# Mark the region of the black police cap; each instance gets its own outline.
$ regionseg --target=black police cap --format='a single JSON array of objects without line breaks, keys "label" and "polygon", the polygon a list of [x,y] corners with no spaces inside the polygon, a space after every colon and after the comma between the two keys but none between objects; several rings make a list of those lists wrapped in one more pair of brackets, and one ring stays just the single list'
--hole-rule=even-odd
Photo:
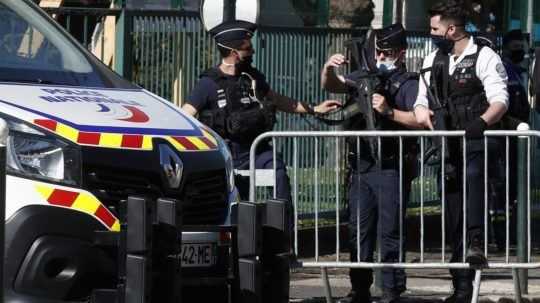
[{"label": "black police cap", "polygon": [[406,34],[405,30],[401,24],[396,23],[376,31],[376,48],[380,50],[402,49],[407,47]]},{"label": "black police cap", "polygon": [[216,43],[221,44],[227,46],[227,43],[233,41],[250,39],[254,34],[257,27],[256,25],[250,22],[238,20],[232,21],[227,21],[211,29],[209,32],[215,39]]}]

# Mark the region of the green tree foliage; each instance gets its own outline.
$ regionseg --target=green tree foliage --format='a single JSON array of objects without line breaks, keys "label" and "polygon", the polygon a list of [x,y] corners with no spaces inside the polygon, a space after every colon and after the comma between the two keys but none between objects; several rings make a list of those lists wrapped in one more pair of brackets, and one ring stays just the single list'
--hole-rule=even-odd
[{"label": "green tree foliage", "polygon": [[375,6],[372,0],[330,0],[330,26],[333,27],[340,28],[361,27],[370,26],[372,21],[374,18],[374,10]]}]

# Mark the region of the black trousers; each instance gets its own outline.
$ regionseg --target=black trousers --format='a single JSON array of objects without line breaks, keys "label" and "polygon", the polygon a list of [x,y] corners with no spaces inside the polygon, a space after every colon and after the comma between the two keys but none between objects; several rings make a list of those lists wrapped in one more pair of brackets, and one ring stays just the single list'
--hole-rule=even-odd
[{"label": "black trousers", "polygon": [[[451,246],[452,256],[450,262],[464,262],[463,247],[469,243],[473,238],[477,238],[483,243],[484,235],[485,201],[484,190],[485,186],[484,161],[485,152],[483,139],[473,140],[467,140],[466,161],[466,178],[465,187],[463,182],[464,170],[462,139],[448,139],[448,143],[450,156],[446,163],[445,181],[446,225],[446,234]],[[454,278],[472,279],[474,274],[473,270],[462,270],[452,269],[450,272]],[[488,156],[495,155],[499,148],[499,139],[491,138],[488,141]],[[488,166],[488,175],[495,175],[496,165]],[[464,187],[466,190],[466,217],[464,214],[463,191]],[[465,244],[463,241],[463,228],[464,218],[466,222]],[[440,189],[440,179],[438,177]]]},{"label": "black trousers", "polygon": [[[390,263],[399,262],[400,234],[399,224],[400,210],[399,185],[399,172],[395,170],[382,170],[373,172],[361,173],[354,171],[350,176],[348,196],[349,208],[349,245],[352,263],[358,261],[359,254],[361,262],[373,262],[378,236],[380,239],[381,261]],[[400,293],[406,289],[406,276],[403,269],[395,269],[383,268],[382,273],[382,281],[384,290]],[[373,282],[372,269],[353,269],[349,272],[353,291],[362,293],[368,291]],[[407,179],[403,187],[403,215],[405,211],[410,190],[410,179]],[[402,257],[405,257],[404,245],[402,247]],[[405,237],[405,229],[403,229],[403,244]],[[360,249],[358,254],[358,241],[359,239]]]},{"label": "black trousers", "polygon": [[[261,143],[258,149],[255,160],[256,169],[274,169],[274,161],[275,161],[276,170],[275,174],[276,182],[276,198],[288,201],[292,209],[291,187],[289,178],[287,174],[286,165],[279,155],[274,159],[272,148],[265,143]],[[249,151],[250,145],[241,145],[230,142],[229,144],[234,164],[234,169],[249,170]],[[237,177],[235,180],[237,189],[242,200],[249,200],[249,177]]]}]

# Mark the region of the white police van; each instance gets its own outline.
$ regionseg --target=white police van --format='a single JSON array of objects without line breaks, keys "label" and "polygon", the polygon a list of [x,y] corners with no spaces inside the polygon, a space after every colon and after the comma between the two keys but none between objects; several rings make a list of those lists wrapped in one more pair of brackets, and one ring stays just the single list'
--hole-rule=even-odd
[{"label": "white police van", "polygon": [[[30,0],[0,0],[0,116],[8,125],[7,153],[6,224],[4,282],[6,302],[64,302],[85,300],[92,296],[93,289],[116,288],[118,276],[117,251],[95,245],[95,231],[116,232],[121,231],[120,202],[131,196],[143,196],[150,199],[169,198],[179,200],[182,206],[183,224],[194,226],[217,226],[226,222],[231,204],[236,198],[231,158],[223,141],[216,134],[163,99],[119,77],[83,48]],[[228,239],[221,233],[200,231],[182,233],[182,252],[178,255],[185,273],[212,272],[220,261],[218,246]]]}]

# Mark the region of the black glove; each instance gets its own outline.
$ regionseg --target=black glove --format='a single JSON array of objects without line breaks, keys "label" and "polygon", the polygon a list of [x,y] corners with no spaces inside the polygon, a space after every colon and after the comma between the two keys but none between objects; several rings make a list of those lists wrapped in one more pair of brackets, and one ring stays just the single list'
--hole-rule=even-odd
[{"label": "black glove", "polygon": [[468,139],[478,139],[483,137],[483,134],[486,129],[488,125],[487,124],[482,118],[478,117],[478,118],[468,123],[468,124],[465,129],[465,137]]}]

